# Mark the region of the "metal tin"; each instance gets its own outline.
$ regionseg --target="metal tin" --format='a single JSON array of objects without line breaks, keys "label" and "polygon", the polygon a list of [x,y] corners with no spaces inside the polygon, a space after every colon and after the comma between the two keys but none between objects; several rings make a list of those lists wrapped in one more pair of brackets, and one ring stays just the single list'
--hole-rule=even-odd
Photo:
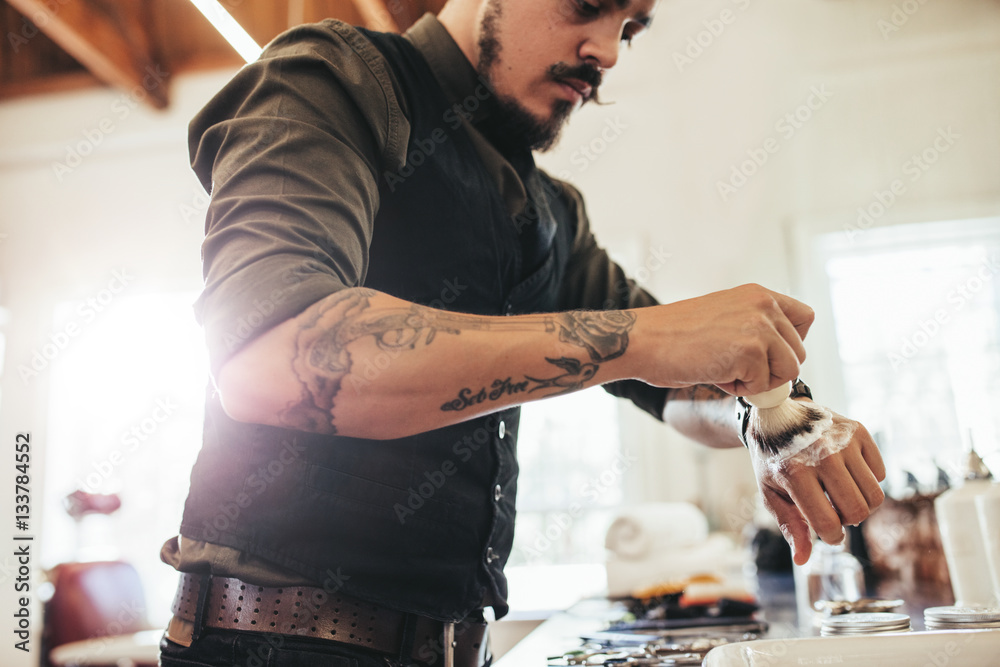
[{"label": "metal tin", "polygon": [[945,606],[929,608],[924,611],[924,620],[926,629],[931,630],[1000,628],[1000,607]]},{"label": "metal tin", "polygon": [[881,612],[873,613],[853,613],[834,616],[824,619],[821,630],[821,635],[825,637],[890,633],[902,633],[911,631],[909,616],[905,614]]}]

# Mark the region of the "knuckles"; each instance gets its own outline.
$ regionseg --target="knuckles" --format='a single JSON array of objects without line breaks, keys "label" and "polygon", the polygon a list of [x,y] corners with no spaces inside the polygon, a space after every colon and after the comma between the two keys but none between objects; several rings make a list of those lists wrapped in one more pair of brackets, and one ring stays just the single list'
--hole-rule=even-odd
[{"label": "knuckles", "polygon": [[807,326],[810,326],[814,323],[816,315],[815,311],[813,308],[803,304],[803,311],[802,316],[803,322],[801,322]]},{"label": "knuckles", "polygon": [[848,525],[855,525],[860,523],[868,517],[870,513],[869,508],[858,505],[850,508],[839,508],[843,524]]}]

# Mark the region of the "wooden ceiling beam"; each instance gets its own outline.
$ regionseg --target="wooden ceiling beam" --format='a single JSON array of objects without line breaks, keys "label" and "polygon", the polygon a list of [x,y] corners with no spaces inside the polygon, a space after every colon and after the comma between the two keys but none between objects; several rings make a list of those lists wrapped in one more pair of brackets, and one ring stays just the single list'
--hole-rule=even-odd
[{"label": "wooden ceiling beam", "polygon": [[6,0],[40,30],[76,59],[101,81],[134,93],[155,108],[165,108],[168,104],[167,82],[169,75],[154,59],[148,32],[135,14],[126,13],[126,7],[132,3],[103,2],[99,0]]}]

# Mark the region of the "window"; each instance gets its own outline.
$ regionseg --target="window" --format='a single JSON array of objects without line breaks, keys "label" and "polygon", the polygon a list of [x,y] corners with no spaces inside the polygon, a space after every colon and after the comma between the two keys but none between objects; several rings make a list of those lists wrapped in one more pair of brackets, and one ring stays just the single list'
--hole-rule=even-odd
[{"label": "window", "polygon": [[953,480],[962,476],[971,436],[979,453],[1000,472],[1000,348],[1000,219],[885,226],[852,236],[834,235],[824,239],[826,269],[850,414],[876,433],[889,471],[888,491],[895,496],[915,479],[923,491],[937,486],[939,467]]},{"label": "window", "polygon": [[[71,302],[56,308],[56,330],[63,330],[69,322],[86,323],[51,363],[48,438],[46,449],[42,562],[45,567],[72,560],[122,559],[135,566],[143,580],[149,619],[155,624],[166,624],[177,580],[158,557],[161,544],[178,530],[191,468],[201,445],[204,394],[208,380],[208,368],[202,333],[192,314],[193,294],[153,294],[138,296],[117,296],[99,309]],[[89,514],[77,526],[63,509],[63,498],[78,489],[97,494],[118,493],[123,506],[110,517]]]},{"label": "window", "polygon": [[620,447],[618,412],[619,400],[598,387],[523,406],[518,441],[519,476],[515,541],[506,571],[510,580],[510,604],[515,611],[562,608],[571,605],[582,595],[604,589],[604,537],[617,506],[623,502],[622,480],[632,463],[631,453]]}]

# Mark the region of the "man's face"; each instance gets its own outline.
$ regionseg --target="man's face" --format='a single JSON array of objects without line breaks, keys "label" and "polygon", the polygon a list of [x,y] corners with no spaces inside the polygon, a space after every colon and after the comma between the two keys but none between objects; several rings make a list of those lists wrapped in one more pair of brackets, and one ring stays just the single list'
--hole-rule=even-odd
[{"label": "man's face", "polygon": [[554,144],[565,121],[574,109],[596,97],[602,73],[615,65],[622,43],[629,41],[648,26],[657,0],[486,0],[481,11],[477,35],[478,57],[477,69],[490,82],[500,101],[527,145],[543,151]]}]

